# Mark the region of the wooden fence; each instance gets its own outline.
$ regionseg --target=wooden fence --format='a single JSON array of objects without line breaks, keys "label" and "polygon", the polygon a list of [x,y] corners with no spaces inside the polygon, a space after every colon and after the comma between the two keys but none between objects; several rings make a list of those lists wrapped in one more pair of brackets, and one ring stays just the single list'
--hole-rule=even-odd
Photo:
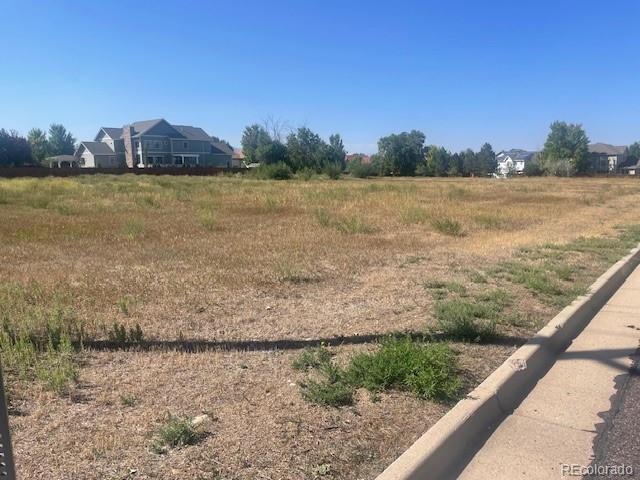
[{"label": "wooden fence", "polygon": [[179,175],[202,176],[211,176],[220,175],[226,173],[244,173],[248,170],[244,168],[201,167],[168,167],[146,168],[58,168],[36,167],[5,167],[0,169],[0,177],[8,178],[31,177],[70,177],[82,175],[94,175],[98,174],[121,175],[125,174],[144,175]]}]

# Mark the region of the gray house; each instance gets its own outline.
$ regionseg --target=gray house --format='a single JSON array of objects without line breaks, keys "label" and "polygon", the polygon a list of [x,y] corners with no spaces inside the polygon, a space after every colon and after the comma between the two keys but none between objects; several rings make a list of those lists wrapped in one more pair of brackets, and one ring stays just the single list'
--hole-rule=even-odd
[{"label": "gray house", "polygon": [[93,141],[82,142],[75,153],[79,165],[86,168],[107,167],[131,167],[144,168],[170,166],[174,167],[209,166],[231,168],[233,150],[223,143],[217,141],[200,128],[186,125],[173,125],[163,119],[134,122],[121,128],[101,127]]},{"label": "gray house", "polygon": [[594,171],[600,173],[611,173],[616,172],[627,165],[628,154],[628,150],[626,146],[617,146],[601,143],[595,143],[588,146],[589,155],[591,160],[591,164]]}]

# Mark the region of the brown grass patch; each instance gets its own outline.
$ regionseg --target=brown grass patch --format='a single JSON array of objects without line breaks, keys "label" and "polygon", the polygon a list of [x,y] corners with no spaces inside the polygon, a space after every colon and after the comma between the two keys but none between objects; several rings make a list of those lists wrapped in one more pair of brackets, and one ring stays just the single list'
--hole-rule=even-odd
[{"label": "brown grass patch", "polygon": [[[305,403],[296,386],[306,375],[292,368],[297,349],[260,350],[260,340],[335,340],[336,362],[346,362],[353,353],[378,349],[372,342],[359,343],[362,336],[437,328],[436,302],[485,302],[483,295],[504,288],[512,301],[493,316],[500,341],[455,343],[465,391],[477,384],[557,311],[572,286],[588,285],[613,259],[600,253],[598,242],[584,241],[568,249],[536,248],[546,244],[568,244],[581,236],[615,235],[614,225],[639,222],[631,206],[640,201],[640,183],[635,179],[395,179],[275,182],[241,178],[89,176],[66,179],[0,179],[0,282],[25,288],[36,283],[47,295],[33,298],[34,308],[46,310],[61,302],[89,340],[107,340],[115,322],[128,332],[139,324],[146,340],[161,342],[200,340],[212,343],[211,351],[179,353],[170,346],[147,352],[142,341],[127,350],[78,352],[79,376],[67,396],[58,396],[29,379],[23,382],[7,371],[12,390],[14,441],[21,478],[119,478],[136,468],[136,478],[215,478],[216,470],[224,478],[310,478],[321,473],[349,479],[374,477],[450,407],[394,391],[374,397],[357,391],[353,406],[333,409]],[[192,418],[206,412],[212,419],[210,434],[200,442],[155,457],[148,447],[170,413]],[[244,340],[257,351],[221,351],[214,348],[217,341]],[[460,224],[463,235],[442,233],[432,219],[450,219]],[[15,311],[32,312],[29,301]],[[60,452],[60,461],[52,461],[53,450]]]}]

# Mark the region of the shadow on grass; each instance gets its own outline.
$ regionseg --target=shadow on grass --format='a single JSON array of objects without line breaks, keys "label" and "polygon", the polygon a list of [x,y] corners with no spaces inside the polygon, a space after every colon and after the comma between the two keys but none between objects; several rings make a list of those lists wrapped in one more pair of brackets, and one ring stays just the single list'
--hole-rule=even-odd
[{"label": "shadow on grass", "polygon": [[[449,335],[438,333],[427,334],[423,332],[397,332],[382,334],[372,334],[345,336],[336,336],[312,339],[243,340],[203,340],[195,339],[173,340],[146,340],[139,342],[124,343],[108,340],[87,340],[75,343],[76,348],[86,348],[99,351],[127,350],[146,351],[177,351],[191,353],[221,350],[258,351],[281,350],[297,350],[311,347],[326,346],[355,345],[379,342],[390,337],[404,338],[408,337],[415,341],[459,341]],[[517,336],[501,335],[496,335],[479,343],[484,344],[518,346],[523,344],[530,338]]]}]

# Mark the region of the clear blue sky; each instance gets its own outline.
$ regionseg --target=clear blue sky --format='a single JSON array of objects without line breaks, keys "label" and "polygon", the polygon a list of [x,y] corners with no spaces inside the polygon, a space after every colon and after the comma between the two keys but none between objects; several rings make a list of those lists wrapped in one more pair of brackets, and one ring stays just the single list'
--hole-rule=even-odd
[{"label": "clear blue sky", "polygon": [[273,116],[293,126],[306,125],[324,136],[339,132],[350,151],[374,152],[379,136],[414,128],[424,131],[428,141],[451,149],[478,148],[488,140],[496,150],[513,147],[540,149],[552,120],[581,122],[592,140],[624,145],[640,139],[640,4],[637,0],[601,1],[586,0],[496,1],[288,1],[58,1],[2,0],[0,7],[0,127],[16,129],[24,134],[33,126],[45,128],[52,122],[64,123],[78,139],[92,139],[100,126],[120,126],[131,121],[162,117],[171,122],[200,126],[238,146],[245,125]]}]

